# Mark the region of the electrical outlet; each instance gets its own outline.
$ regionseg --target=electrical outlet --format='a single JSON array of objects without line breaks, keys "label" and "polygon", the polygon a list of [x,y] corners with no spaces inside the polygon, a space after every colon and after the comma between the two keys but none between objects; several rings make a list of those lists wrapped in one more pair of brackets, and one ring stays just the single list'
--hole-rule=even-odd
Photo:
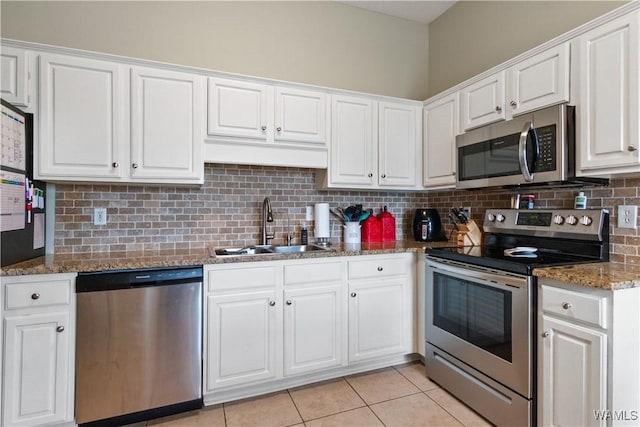
[{"label": "electrical outlet", "polygon": [[107,223],[107,212],[106,208],[94,208],[94,222],[93,220],[94,225],[106,225]]},{"label": "electrical outlet", "polygon": [[308,221],[312,221],[314,220],[313,213],[313,206],[306,206],[305,220]]},{"label": "electrical outlet", "polygon": [[618,228],[625,228],[636,229],[637,225],[638,207],[631,205],[619,205],[618,208]]},{"label": "electrical outlet", "polygon": [[462,207],[461,210],[470,220],[471,217],[471,207]]}]

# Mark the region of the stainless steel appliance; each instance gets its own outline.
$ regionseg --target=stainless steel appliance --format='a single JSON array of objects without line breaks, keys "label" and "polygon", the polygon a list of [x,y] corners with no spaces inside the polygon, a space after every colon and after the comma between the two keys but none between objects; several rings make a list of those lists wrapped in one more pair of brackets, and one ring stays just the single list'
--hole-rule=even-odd
[{"label": "stainless steel appliance", "polygon": [[469,131],[456,137],[458,166],[456,188],[463,189],[482,188],[496,186],[526,186],[561,185],[606,184],[609,180],[598,178],[575,178],[575,107],[563,104],[519,116],[507,121],[490,125]]},{"label": "stainless steel appliance", "polygon": [[76,280],[77,300],[76,386],[76,422],[81,425],[94,426],[112,426],[132,423],[202,407],[201,381],[202,371],[202,267],[80,274]]},{"label": "stainless steel appliance", "polygon": [[414,239],[417,241],[438,241],[447,240],[445,236],[443,236],[441,221],[440,216],[437,209],[421,208],[414,211],[412,222],[412,227]]},{"label": "stainless steel appliance", "polygon": [[532,274],[533,268],[609,260],[609,216],[607,210],[535,210],[491,209],[486,212],[484,222],[484,244],[480,246],[455,248],[433,248],[427,250],[425,300],[426,374],[432,379],[496,425],[535,425],[535,330],[536,278]]}]

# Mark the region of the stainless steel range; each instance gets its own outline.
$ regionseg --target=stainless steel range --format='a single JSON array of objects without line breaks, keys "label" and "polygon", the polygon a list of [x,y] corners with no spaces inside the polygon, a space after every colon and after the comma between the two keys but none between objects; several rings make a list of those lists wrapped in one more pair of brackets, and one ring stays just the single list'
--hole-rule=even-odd
[{"label": "stainless steel range", "polygon": [[426,349],[425,362],[427,376],[436,382],[496,425],[535,425],[535,330],[536,278],[532,274],[533,268],[607,261],[609,252],[609,216],[607,210],[527,210],[491,209],[486,212],[484,222],[484,245],[472,247],[427,249],[426,266],[426,314],[425,319]]}]

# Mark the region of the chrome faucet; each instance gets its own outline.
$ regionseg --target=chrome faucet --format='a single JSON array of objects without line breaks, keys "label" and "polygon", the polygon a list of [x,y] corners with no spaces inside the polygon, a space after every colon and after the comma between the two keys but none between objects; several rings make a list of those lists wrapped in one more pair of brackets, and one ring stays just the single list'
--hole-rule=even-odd
[{"label": "chrome faucet", "polygon": [[273,222],[273,216],[270,199],[266,196],[263,201],[262,210],[262,245],[267,245],[269,240],[274,239],[275,235],[267,233],[267,222]]}]

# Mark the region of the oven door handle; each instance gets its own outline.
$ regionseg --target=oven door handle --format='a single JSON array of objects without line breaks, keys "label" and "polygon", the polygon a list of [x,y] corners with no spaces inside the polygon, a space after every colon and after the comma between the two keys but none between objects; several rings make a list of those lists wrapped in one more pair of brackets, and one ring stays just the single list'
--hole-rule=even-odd
[{"label": "oven door handle", "polygon": [[[439,261],[427,260],[427,268],[431,268],[435,270],[439,270],[448,275],[467,281],[472,281],[484,284],[490,287],[513,291],[514,288],[526,288],[528,285],[528,278],[504,274],[498,274],[470,266],[465,266],[459,267],[448,265]],[[473,278],[471,275],[473,272]]]},{"label": "oven door handle", "polygon": [[[519,138],[519,167],[526,182],[532,182],[534,178],[533,172],[539,157],[539,144],[537,134],[533,126],[532,122],[528,121],[525,124]],[[533,145],[533,157],[530,164],[527,156],[527,149],[529,136]]]}]

